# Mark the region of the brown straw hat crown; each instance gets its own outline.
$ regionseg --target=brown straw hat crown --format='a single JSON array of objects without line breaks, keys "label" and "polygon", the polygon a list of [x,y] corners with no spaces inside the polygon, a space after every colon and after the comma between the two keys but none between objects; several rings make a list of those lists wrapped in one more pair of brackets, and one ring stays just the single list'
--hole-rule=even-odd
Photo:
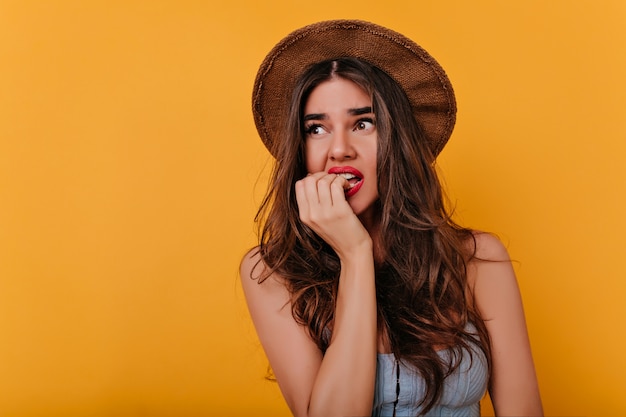
[{"label": "brown straw hat crown", "polygon": [[265,145],[272,154],[276,156],[275,144],[280,140],[283,124],[289,112],[290,98],[299,77],[310,65],[330,59],[349,57],[361,59],[379,68],[393,78],[403,89],[411,103],[413,114],[424,132],[434,155],[439,154],[451,135],[456,117],[456,104],[452,86],[442,67],[424,49],[403,35],[381,26],[368,22],[356,20],[332,20],[315,23],[296,30],[283,39],[270,51],[259,68],[253,88],[253,113],[257,129]]}]

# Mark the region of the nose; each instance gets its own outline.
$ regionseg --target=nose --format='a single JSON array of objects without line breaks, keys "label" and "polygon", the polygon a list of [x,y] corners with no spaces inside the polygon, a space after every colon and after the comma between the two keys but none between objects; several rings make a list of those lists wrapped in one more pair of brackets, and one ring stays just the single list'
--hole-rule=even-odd
[{"label": "nose", "polygon": [[337,130],[339,131],[334,132],[330,146],[329,153],[329,159],[335,161],[340,161],[353,159],[356,155],[355,149],[352,145],[349,135],[349,133],[342,130]]}]

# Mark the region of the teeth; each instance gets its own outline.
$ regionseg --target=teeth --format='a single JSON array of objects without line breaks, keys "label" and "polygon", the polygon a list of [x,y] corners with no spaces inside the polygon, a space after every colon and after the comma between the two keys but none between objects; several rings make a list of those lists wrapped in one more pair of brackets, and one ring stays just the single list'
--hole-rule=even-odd
[{"label": "teeth", "polygon": [[343,177],[347,180],[349,180],[357,178],[355,175],[348,173],[340,173],[336,175],[338,175]]},{"label": "teeth", "polygon": [[346,191],[354,187],[361,179],[355,175],[350,173],[338,173],[337,175],[342,177],[346,179],[348,182],[345,189]]}]

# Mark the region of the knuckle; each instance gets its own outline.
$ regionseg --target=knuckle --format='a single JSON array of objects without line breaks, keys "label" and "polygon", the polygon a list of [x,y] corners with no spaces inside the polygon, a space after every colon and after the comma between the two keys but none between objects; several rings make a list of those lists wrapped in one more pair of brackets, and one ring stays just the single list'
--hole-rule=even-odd
[{"label": "knuckle", "polygon": [[330,179],[327,177],[322,177],[318,182],[318,184],[323,184],[327,186],[331,184],[332,183],[332,179]]},{"label": "knuckle", "polygon": [[335,181],[331,183],[331,188],[335,190],[339,190],[343,191],[343,184],[339,182]]},{"label": "knuckle", "polygon": [[321,222],[323,220],[320,215],[320,214],[316,212],[317,213],[310,213],[308,217],[308,221],[313,224],[317,224]]}]

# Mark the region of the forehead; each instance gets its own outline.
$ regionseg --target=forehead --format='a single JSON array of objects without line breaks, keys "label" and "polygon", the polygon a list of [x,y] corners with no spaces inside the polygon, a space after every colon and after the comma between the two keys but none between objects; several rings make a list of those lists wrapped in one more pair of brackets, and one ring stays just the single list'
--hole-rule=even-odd
[{"label": "forehead", "polygon": [[347,109],[371,106],[372,102],[368,93],[358,85],[352,81],[339,77],[335,77],[331,79],[323,82],[314,88],[311,92],[305,104],[305,113],[329,111],[335,109]]}]

